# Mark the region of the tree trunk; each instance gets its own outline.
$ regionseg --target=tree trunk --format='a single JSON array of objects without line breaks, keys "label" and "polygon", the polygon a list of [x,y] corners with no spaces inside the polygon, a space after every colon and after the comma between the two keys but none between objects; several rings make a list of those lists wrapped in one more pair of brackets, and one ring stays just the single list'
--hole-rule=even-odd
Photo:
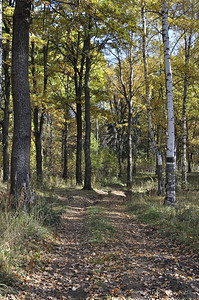
[{"label": "tree trunk", "polygon": [[145,12],[145,8],[143,5],[142,9],[142,13],[143,33],[143,56],[144,68],[145,84],[146,92],[147,112],[148,122],[150,139],[153,151],[155,153],[157,160],[157,165],[158,185],[158,195],[163,195],[164,191],[163,186],[162,162],[162,156],[158,148],[157,147],[155,139],[153,125],[152,123],[151,108],[150,89],[149,84],[148,65],[147,55],[146,42],[146,21]]},{"label": "tree trunk", "polygon": [[82,104],[78,102],[77,101],[76,108],[76,113],[77,131],[77,141],[76,158],[76,183],[77,185],[81,185],[82,183],[82,165],[81,167],[82,161]]},{"label": "tree trunk", "polygon": [[46,45],[44,45],[43,50],[44,67],[44,85],[43,89],[44,93],[45,93],[47,86],[48,76],[47,67],[48,51],[49,44],[49,40],[48,40]]},{"label": "tree trunk", "polygon": [[96,139],[98,146],[99,144],[99,121],[97,116],[96,121]]},{"label": "tree trunk", "polygon": [[192,171],[191,165],[193,156],[193,152],[189,153],[188,154],[188,173],[191,173]]},{"label": "tree trunk", "polygon": [[45,114],[41,113],[40,122],[39,121],[39,111],[38,107],[35,107],[34,112],[34,120],[33,118],[34,124],[34,134],[35,138],[36,156],[36,165],[37,177],[37,181],[38,183],[42,183],[43,179],[43,174],[42,159],[43,161],[42,154],[42,136],[44,120],[44,115]]},{"label": "tree trunk", "polygon": [[128,133],[127,131],[128,139],[128,150],[127,167],[127,186],[130,190],[132,187],[132,124],[133,120],[132,115],[132,101],[129,101],[128,104]]},{"label": "tree trunk", "polygon": [[[9,136],[9,118],[10,112],[9,114],[10,104],[10,75],[9,68],[10,68],[7,62],[7,61],[9,57],[9,47],[10,43],[11,42],[7,41],[4,47],[3,54],[3,58],[4,62],[3,66],[4,70],[5,82],[5,88],[4,92],[5,98],[5,106],[3,110],[4,114],[4,116],[2,124],[2,131],[3,139],[2,137],[3,153],[3,180],[4,182],[8,181],[9,177],[9,144],[8,140]],[[5,31],[6,33],[10,33],[9,27],[4,23],[5,25]]]},{"label": "tree trunk", "polygon": [[187,148],[186,144],[187,142],[187,130],[186,121],[187,123],[186,116],[186,105],[187,99],[188,79],[188,73],[187,75],[188,69],[190,56],[191,40],[192,34],[190,33],[188,40],[188,42],[185,34],[185,65],[184,84],[183,102],[182,117],[182,189],[186,189],[187,183],[187,164],[186,160]]},{"label": "tree trunk", "polygon": [[90,36],[89,32],[91,28],[91,17],[89,17],[88,22],[88,33],[85,40],[85,47],[86,59],[85,80],[85,124],[86,122],[85,133],[84,151],[85,153],[85,172],[84,185],[83,189],[87,190],[91,190],[92,189],[91,184],[91,168],[90,147],[91,130],[90,111],[90,86],[89,88],[90,76],[91,63],[90,52]]},{"label": "tree trunk", "polygon": [[123,136],[120,132],[118,135],[119,139],[118,137],[118,156],[119,170],[119,174],[118,176],[121,180],[122,174],[122,161],[123,145]]},{"label": "tree trunk", "polygon": [[49,151],[48,150],[49,166],[49,176],[53,174],[54,173],[53,162],[53,126],[52,128],[53,122],[53,118],[51,114],[49,114],[48,117],[49,133],[48,141],[49,145],[48,149]]},{"label": "tree trunk", "polygon": [[65,118],[63,134],[63,169],[62,178],[66,180],[68,179],[68,110],[66,109],[64,118]]},{"label": "tree trunk", "polygon": [[[38,183],[42,183],[43,181],[43,175],[42,156],[42,136],[44,120],[44,115],[42,111],[40,118],[40,123],[39,120],[39,109],[40,108],[36,107],[34,109],[34,116],[33,120],[34,124],[34,135],[35,139],[36,159],[36,163],[37,181]],[[33,93],[36,94],[36,89],[37,89],[36,85],[35,70],[35,50],[34,52],[35,47],[35,43],[33,41],[31,44],[31,62],[32,66],[31,70],[33,79]]]},{"label": "tree trunk", "polygon": [[14,113],[14,128],[11,163],[11,195],[20,196],[22,188],[27,192],[30,186],[30,155],[31,133],[31,111],[28,76],[28,61],[29,39],[30,13],[31,0],[16,0],[16,5],[13,18],[13,29],[12,52],[12,89]]},{"label": "tree trunk", "polygon": [[172,75],[171,71],[170,52],[169,40],[168,27],[168,17],[167,4],[166,0],[162,0],[162,32],[164,47],[165,74],[166,80],[167,107],[167,120],[168,126],[167,147],[166,170],[166,196],[164,201],[165,205],[175,205],[175,172],[176,174],[175,165],[175,159],[174,155],[175,147],[174,119],[173,104],[173,96]]},{"label": "tree trunk", "polygon": [[[74,78],[75,82],[76,102],[76,113],[77,133],[77,139],[76,160],[76,184],[78,185],[82,185],[82,98],[82,87],[83,73],[85,62],[85,44],[84,44],[82,52],[82,54],[80,66],[80,70],[79,72],[77,71],[78,65],[78,57],[74,57],[73,61],[74,73],[75,73]],[[79,44],[79,34],[78,36],[78,46]]]}]

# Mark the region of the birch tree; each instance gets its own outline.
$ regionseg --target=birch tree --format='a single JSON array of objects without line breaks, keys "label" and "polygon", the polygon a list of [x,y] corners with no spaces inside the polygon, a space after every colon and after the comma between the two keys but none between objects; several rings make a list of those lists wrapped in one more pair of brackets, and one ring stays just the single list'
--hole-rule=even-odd
[{"label": "birch tree", "polygon": [[148,120],[149,132],[152,148],[156,156],[157,162],[158,168],[157,166],[158,182],[158,194],[162,196],[164,191],[163,186],[162,163],[162,156],[156,144],[154,133],[153,125],[152,123],[151,108],[150,89],[149,84],[148,63],[147,57],[146,38],[146,14],[145,3],[142,8],[142,19],[143,39],[143,56],[144,70],[145,84],[146,94],[147,114]]},{"label": "birch tree", "polygon": [[164,48],[165,75],[166,81],[166,85],[167,107],[167,137],[166,170],[166,196],[164,201],[165,205],[170,205],[174,206],[175,204],[175,152],[175,142],[174,121],[173,98],[172,72],[171,70],[170,53],[169,33],[168,22],[168,15],[167,2],[166,0],[162,0],[162,33]]}]

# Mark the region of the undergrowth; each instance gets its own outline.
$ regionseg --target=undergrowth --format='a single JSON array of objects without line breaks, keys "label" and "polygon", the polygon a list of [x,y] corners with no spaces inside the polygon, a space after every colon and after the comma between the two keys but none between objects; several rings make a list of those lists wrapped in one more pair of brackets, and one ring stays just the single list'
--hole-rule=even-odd
[{"label": "undergrowth", "polygon": [[162,232],[172,238],[197,250],[199,249],[199,194],[198,189],[193,185],[196,183],[194,175],[194,181],[189,180],[189,190],[185,191],[178,191],[176,198],[176,207],[168,207],[163,205],[164,200],[163,197],[158,197],[154,192],[150,193],[142,192],[138,192],[138,188],[132,195],[131,198],[127,203],[127,210],[134,214],[140,221],[151,225],[156,227]]},{"label": "undergrowth", "polygon": [[53,232],[50,228],[59,224],[61,219],[61,211],[56,210],[52,203],[48,203],[44,197],[38,197],[35,203],[33,203],[29,208],[22,208],[14,210],[9,208],[7,202],[6,195],[1,203],[0,212],[0,291],[0,296],[8,290],[23,278],[35,268],[42,268],[43,265],[42,260],[46,250],[52,248]]}]

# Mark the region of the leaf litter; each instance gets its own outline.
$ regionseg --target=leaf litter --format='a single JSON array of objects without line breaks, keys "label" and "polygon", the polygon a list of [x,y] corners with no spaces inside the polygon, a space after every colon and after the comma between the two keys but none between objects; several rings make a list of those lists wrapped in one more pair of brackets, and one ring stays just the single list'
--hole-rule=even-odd
[{"label": "leaf litter", "polygon": [[[126,212],[124,207],[125,197],[124,193],[100,191],[94,195],[88,192],[76,191],[74,195],[67,195],[66,191],[58,196],[69,205],[63,217],[62,227],[58,229],[55,251],[46,252],[43,258],[44,266],[41,270],[37,269],[26,276],[22,281],[17,294],[6,294],[2,299],[70,299],[86,299],[90,300],[95,299],[162,299],[166,300],[173,299],[199,299],[199,266],[197,254],[185,247],[160,235],[156,229],[138,222]],[[101,242],[97,243],[88,237],[86,226],[88,219],[88,208],[97,204],[103,208],[103,218],[107,219],[115,229],[115,233],[105,237]]]}]

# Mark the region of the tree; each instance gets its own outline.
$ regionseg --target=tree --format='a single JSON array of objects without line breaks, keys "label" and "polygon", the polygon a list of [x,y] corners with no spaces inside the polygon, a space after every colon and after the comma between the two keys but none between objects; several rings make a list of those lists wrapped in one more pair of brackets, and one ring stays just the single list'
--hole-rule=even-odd
[{"label": "tree", "polygon": [[[4,42],[3,47],[3,60],[4,82],[3,92],[4,98],[4,108],[2,104],[1,108],[3,111],[2,130],[2,135],[3,157],[3,181],[8,181],[9,177],[9,130],[10,108],[10,86],[11,82],[10,77],[10,62],[9,64],[10,50],[11,46],[10,45],[10,41],[8,37]],[[9,38],[10,36],[10,26],[9,18],[5,18],[4,21],[4,25],[5,35],[6,33]]]},{"label": "tree", "polygon": [[[39,109],[37,105],[34,109],[33,117],[34,129],[35,144],[36,152],[36,165],[37,177],[37,181],[42,184],[43,178],[42,157],[42,136],[44,120],[44,115],[42,111],[41,115],[40,120],[39,122]],[[33,85],[33,93],[36,97],[37,91],[37,82],[35,72],[35,43],[33,40],[31,43],[31,69]]]},{"label": "tree", "polygon": [[29,30],[31,18],[30,14],[31,4],[31,0],[16,0],[16,4],[13,19],[13,29],[12,52],[12,89],[14,112],[14,127],[11,162],[11,194],[15,195],[17,198],[20,194],[23,187],[27,192],[30,187],[30,154],[31,132],[31,111],[28,76],[28,61],[29,39]]},{"label": "tree", "polygon": [[90,52],[91,40],[90,31],[92,27],[92,17],[88,15],[88,25],[86,29],[87,35],[86,33],[85,42],[85,49],[86,59],[85,80],[85,121],[86,125],[85,138],[84,148],[85,156],[85,174],[84,185],[84,189],[89,190],[91,190],[91,166],[90,147],[91,131],[90,110],[90,89],[89,85],[90,81],[91,59],[90,57],[91,53]]},{"label": "tree", "polygon": [[171,71],[170,52],[169,38],[168,19],[168,15],[167,2],[166,0],[162,0],[162,32],[164,48],[165,73],[166,83],[167,108],[167,123],[168,127],[167,146],[166,169],[166,190],[165,205],[175,205],[175,153],[174,155],[175,149],[175,141],[174,122],[173,99],[173,94],[172,75]]},{"label": "tree", "polygon": [[157,159],[157,163],[158,167],[157,166],[158,182],[158,193],[159,195],[163,195],[163,184],[162,165],[162,156],[156,144],[154,133],[153,125],[152,123],[151,108],[150,89],[149,83],[148,64],[147,56],[146,41],[146,26],[145,5],[143,5],[142,9],[142,13],[143,33],[143,56],[144,70],[145,82],[146,92],[147,112],[149,128],[149,132],[152,148],[155,154]]}]

